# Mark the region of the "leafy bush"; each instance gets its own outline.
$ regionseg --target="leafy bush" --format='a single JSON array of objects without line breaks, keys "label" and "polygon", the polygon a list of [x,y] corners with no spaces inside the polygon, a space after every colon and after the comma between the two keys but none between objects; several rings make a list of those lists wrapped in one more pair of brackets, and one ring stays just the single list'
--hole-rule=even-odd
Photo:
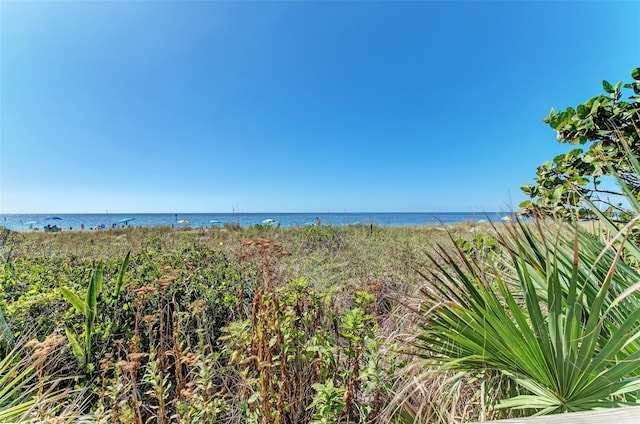
[{"label": "leafy bush", "polygon": [[342,239],[338,230],[334,227],[325,225],[321,226],[312,225],[305,227],[303,249],[308,250],[306,251],[321,249],[326,249],[333,251],[340,249],[342,245]]},{"label": "leafy bush", "polygon": [[[622,205],[616,202],[616,195],[623,194],[601,186],[602,177],[606,175],[619,177],[636,197],[640,192],[640,176],[629,164],[626,152],[622,145],[623,139],[632,155],[640,155],[640,106],[638,102],[640,95],[640,68],[636,68],[630,73],[634,81],[623,85],[620,81],[615,86],[605,80],[601,83],[606,94],[597,96],[574,108],[570,107],[557,113],[552,109],[550,115],[544,120],[557,134],[558,142],[572,144],[588,144],[588,150],[574,149],[565,154],[561,154],[538,167],[534,184],[526,184],[521,189],[532,198],[520,204],[523,215],[556,216],[561,218],[592,217],[592,212],[582,199],[588,199],[592,202],[598,201],[610,205],[612,213],[624,212]],[[632,91],[627,100],[622,100],[624,88]]]}]

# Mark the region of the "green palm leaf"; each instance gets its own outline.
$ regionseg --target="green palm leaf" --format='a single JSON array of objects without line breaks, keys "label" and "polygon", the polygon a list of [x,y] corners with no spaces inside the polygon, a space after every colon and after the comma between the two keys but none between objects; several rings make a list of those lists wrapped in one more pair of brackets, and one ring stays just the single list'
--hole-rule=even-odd
[{"label": "green palm leaf", "polygon": [[[0,423],[12,423],[45,422],[39,419],[41,412],[46,414],[50,408],[59,408],[61,403],[72,398],[75,394],[72,389],[54,390],[61,380],[52,375],[42,378],[39,374],[39,369],[42,365],[37,358],[33,357],[26,347],[26,337],[18,339],[15,345],[0,361]],[[68,410],[71,415],[80,412]]]},{"label": "green palm leaf", "polygon": [[424,326],[416,344],[423,358],[441,369],[474,373],[484,370],[510,377],[520,388],[521,394],[500,400],[494,407],[535,410],[538,414],[589,409],[616,404],[635,404],[640,381],[634,378],[640,369],[640,350],[629,348],[629,339],[636,336],[640,322],[640,301],[629,293],[621,299],[622,293],[640,279],[639,275],[631,267],[621,266],[622,247],[614,250],[580,229],[554,225],[547,228],[540,222],[532,226],[519,223],[498,233],[504,260],[494,264],[492,272],[466,259],[460,250],[457,258],[442,252],[437,260],[431,257],[437,295],[429,295],[428,324]]}]

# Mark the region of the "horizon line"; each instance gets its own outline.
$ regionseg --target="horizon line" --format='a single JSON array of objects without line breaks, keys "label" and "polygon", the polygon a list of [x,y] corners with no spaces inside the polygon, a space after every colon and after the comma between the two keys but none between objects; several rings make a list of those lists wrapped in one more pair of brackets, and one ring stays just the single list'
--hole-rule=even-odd
[{"label": "horizon line", "polygon": [[422,213],[436,214],[434,213],[476,213],[480,214],[493,213],[513,213],[513,211],[504,211],[500,210],[488,211],[469,211],[442,210],[438,211],[327,211],[323,212],[317,211],[291,212],[278,212],[274,211],[254,212],[244,212],[240,211],[224,212],[113,212],[109,211],[101,212],[0,212],[0,215],[114,215],[157,214],[155,215],[165,214],[169,215],[192,214],[204,215],[209,214],[336,214],[355,213],[362,214],[366,213],[371,214],[395,214],[405,213],[409,214]]}]

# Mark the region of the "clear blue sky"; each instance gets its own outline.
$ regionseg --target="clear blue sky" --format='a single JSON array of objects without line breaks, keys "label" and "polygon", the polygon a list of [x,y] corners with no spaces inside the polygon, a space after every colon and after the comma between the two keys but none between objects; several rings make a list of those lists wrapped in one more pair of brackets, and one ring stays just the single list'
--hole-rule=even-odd
[{"label": "clear blue sky", "polygon": [[518,187],[533,180],[537,166],[568,148],[555,142],[555,135],[541,120],[550,110],[573,106],[601,92],[601,79],[628,81],[631,69],[640,65],[640,2],[358,2],[10,1],[0,1],[0,126],[1,158],[0,213],[209,212],[444,211],[502,211],[524,199]]}]

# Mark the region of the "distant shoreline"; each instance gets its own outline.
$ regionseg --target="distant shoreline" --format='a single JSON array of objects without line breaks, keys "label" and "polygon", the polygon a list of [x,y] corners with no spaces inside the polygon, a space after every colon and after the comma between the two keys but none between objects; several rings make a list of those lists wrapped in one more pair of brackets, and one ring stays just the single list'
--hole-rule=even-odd
[{"label": "distant shoreline", "polygon": [[256,225],[268,225],[288,227],[313,225],[317,223],[340,226],[345,225],[418,226],[429,224],[445,225],[462,222],[470,222],[479,223],[489,221],[497,222],[511,214],[506,212],[423,212],[419,213],[403,212],[386,213],[380,212],[354,213],[348,212],[302,213],[233,213],[203,214],[191,213],[177,214],[62,214],[56,215],[36,214],[0,215],[0,226],[13,230],[41,230],[48,225],[56,226],[64,230],[77,229],[84,225],[85,230],[99,227],[106,230],[114,226],[150,227],[165,226],[179,228],[223,227],[228,226],[252,227]]},{"label": "distant shoreline", "polygon": [[[209,227],[195,227],[191,226],[181,227],[174,227],[163,225],[156,226],[137,226],[107,228],[103,229],[99,228],[61,228],[56,231],[46,231],[42,228],[22,229],[20,228],[7,230],[19,233],[31,233],[50,234],[55,235],[59,234],[80,233],[102,233],[123,234],[163,229],[169,232],[219,232],[242,231],[250,230],[253,227],[244,227],[228,228],[223,226]],[[432,229],[446,231],[450,229],[462,226],[468,226],[468,229],[472,231],[483,228],[489,228],[492,222],[485,221],[480,222],[472,221],[459,221],[461,222],[443,223],[427,223],[411,225],[395,226],[383,226],[376,224],[368,224],[364,223],[356,224],[324,224],[319,227],[328,228],[353,227],[361,227],[366,230],[370,228],[376,229],[387,228],[424,229]],[[268,230],[279,231],[296,230],[307,227],[296,225],[295,226],[279,227],[265,228]],[[495,222],[492,224],[505,224],[502,222]],[[1,225],[0,228],[6,228]]]}]

